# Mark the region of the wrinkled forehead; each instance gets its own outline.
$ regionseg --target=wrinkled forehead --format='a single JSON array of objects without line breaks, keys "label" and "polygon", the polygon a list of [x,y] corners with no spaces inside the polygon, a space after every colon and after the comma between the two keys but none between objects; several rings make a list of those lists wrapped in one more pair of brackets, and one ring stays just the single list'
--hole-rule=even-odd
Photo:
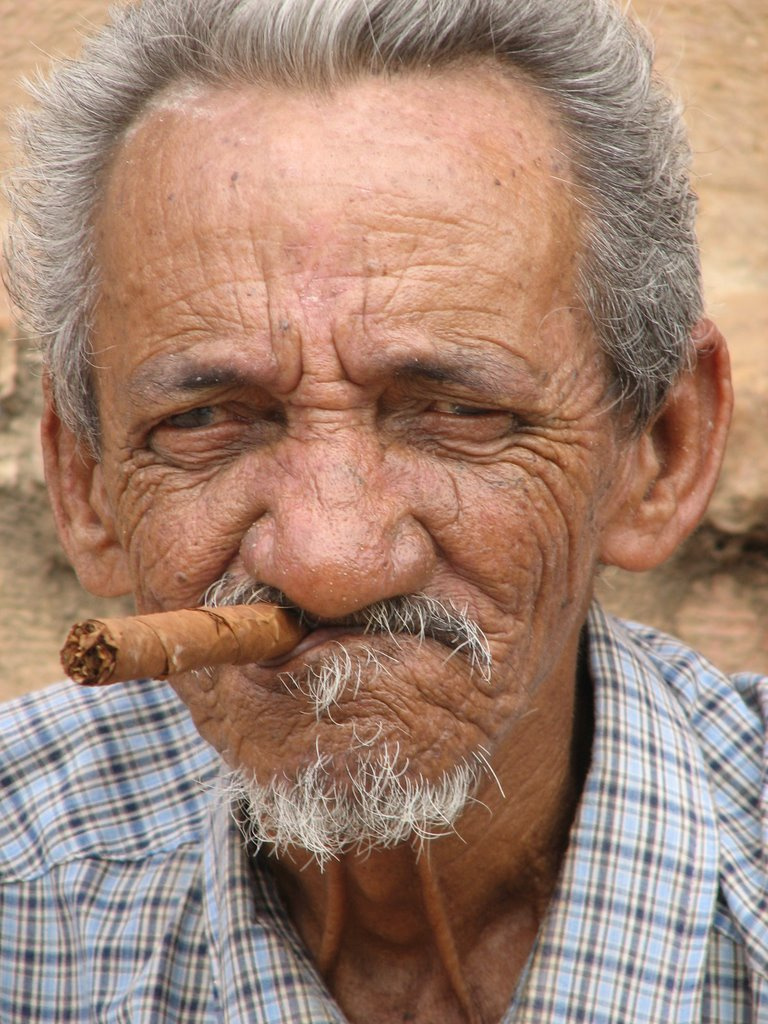
[{"label": "wrinkled forehead", "polygon": [[427,173],[406,180],[415,200],[431,198],[438,202],[441,184],[465,177],[468,196],[490,181],[498,188],[521,176],[533,182],[555,212],[566,209],[570,220],[576,219],[576,208],[568,148],[558,117],[546,95],[524,75],[486,61],[436,70],[359,77],[330,90],[317,91],[273,85],[175,83],[153,98],[122,139],[113,162],[111,180],[126,188],[126,178],[140,161],[158,161],[196,188],[210,183],[207,174],[236,159],[259,158],[262,184],[289,184],[308,169],[299,158],[302,151],[310,152],[317,182],[324,182],[328,191],[351,184],[362,190],[396,184],[398,159],[431,154],[435,157]]},{"label": "wrinkled forehead", "polygon": [[[182,324],[219,316],[229,306],[257,329],[278,303],[306,325],[334,334],[363,315],[393,322],[429,315],[491,317],[505,327],[481,332],[508,334],[510,322],[521,336],[536,339],[540,325],[553,311],[576,305],[574,284],[579,247],[577,209],[559,122],[535,88],[484,66],[435,73],[361,78],[325,94],[260,86],[184,88],[160,98],[123,143],[110,175],[97,238],[97,255],[103,268],[102,295],[116,315],[135,318],[133,337],[172,338]],[[475,317],[474,330],[486,324]]]}]

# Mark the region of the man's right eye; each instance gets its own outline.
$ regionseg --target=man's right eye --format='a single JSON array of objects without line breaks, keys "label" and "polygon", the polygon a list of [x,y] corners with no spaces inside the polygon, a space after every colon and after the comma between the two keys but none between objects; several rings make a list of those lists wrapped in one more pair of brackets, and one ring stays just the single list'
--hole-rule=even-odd
[{"label": "man's right eye", "polygon": [[191,429],[211,426],[215,420],[215,407],[205,406],[191,409],[184,412],[167,417],[163,425],[178,429]]}]

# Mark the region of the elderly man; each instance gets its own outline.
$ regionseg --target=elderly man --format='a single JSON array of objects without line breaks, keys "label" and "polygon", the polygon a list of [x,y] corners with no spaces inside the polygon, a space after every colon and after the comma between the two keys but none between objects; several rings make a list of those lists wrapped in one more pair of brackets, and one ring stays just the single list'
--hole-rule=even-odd
[{"label": "elderly man", "polygon": [[607,618],[591,599],[601,563],[641,570],[660,563],[698,523],[717,477],[730,410],[727,354],[719,333],[702,315],[686,146],[676,107],[653,76],[644,35],[606,0],[148,0],[120,11],[79,60],[58,70],[26,125],[27,167],[17,178],[9,264],[15,300],[46,345],[45,461],[61,539],[86,588],[99,595],[133,594],[139,611],[271,600],[297,611],[310,632],[283,658],[80,692],[62,685],[5,713],[1,1017],[3,1021],[594,1022],[768,1021],[768,893],[759,807],[766,680],[725,676],[670,638]]}]

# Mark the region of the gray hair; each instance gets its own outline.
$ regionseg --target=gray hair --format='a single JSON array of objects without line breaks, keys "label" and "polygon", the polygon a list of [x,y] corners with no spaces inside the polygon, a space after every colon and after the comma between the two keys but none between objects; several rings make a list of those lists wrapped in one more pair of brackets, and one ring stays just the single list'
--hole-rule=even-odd
[{"label": "gray hair", "polygon": [[545,94],[560,116],[584,210],[584,245],[578,289],[610,368],[612,394],[640,430],[661,406],[670,385],[692,359],[691,329],[702,313],[701,284],[694,227],[695,201],[689,182],[690,155],[679,107],[653,73],[651,43],[642,29],[619,11],[613,0],[146,0],[113,11],[111,23],[86,44],[81,59],[61,64],[50,79],[32,86],[39,107],[19,119],[18,135],[28,163],[11,179],[13,222],[7,248],[9,288],[23,318],[42,343],[60,417],[97,452],[98,415],[91,377],[89,333],[99,282],[91,230],[104,179],[116,146],[153,97],[177,83],[230,84],[244,82],[323,90],[363,75],[399,70],[438,69],[460,62],[489,59],[522,73]]}]

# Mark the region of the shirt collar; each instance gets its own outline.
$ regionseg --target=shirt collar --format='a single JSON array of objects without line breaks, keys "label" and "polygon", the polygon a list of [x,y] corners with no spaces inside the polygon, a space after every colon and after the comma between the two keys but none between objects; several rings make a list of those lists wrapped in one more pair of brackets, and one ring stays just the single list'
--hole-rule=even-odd
[{"label": "shirt collar", "polygon": [[249,1021],[300,1024],[344,1024],[345,1018],[325,987],[284,910],[271,874],[265,870],[256,872],[227,800],[215,798],[212,802],[212,826],[206,839],[203,860],[205,876],[205,904],[214,979],[223,1022],[234,1024]]},{"label": "shirt collar", "polygon": [[657,1024],[665,1019],[679,1024],[700,1019],[698,1004],[718,886],[718,847],[716,814],[700,750],[682,718],[677,700],[641,649],[595,605],[588,622],[590,670],[594,687],[595,725],[591,762],[558,886],[507,1019],[518,1024],[539,1024],[542,1020],[584,1021],[601,1024],[630,1020],[635,1024]]}]

